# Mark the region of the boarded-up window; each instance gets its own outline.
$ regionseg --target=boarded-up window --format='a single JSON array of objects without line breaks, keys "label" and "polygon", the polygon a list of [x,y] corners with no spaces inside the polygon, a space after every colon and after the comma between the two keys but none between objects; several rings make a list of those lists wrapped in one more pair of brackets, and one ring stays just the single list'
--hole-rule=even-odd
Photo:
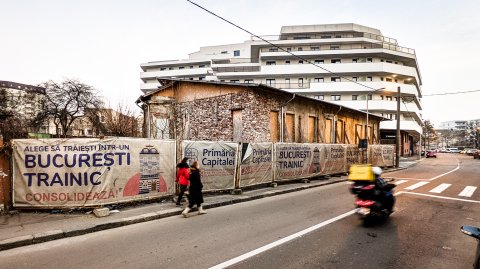
[{"label": "boarded-up window", "polygon": [[332,130],[332,121],[331,119],[327,119],[325,123],[325,143],[332,143],[332,134],[331,136]]},{"label": "boarded-up window", "polygon": [[295,127],[294,114],[286,114],[285,117],[285,142],[294,142],[295,140]]},{"label": "boarded-up window", "polygon": [[240,142],[242,141],[243,121],[242,120],[242,110],[234,110],[233,112],[232,110],[233,126],[233,141]]},{"label": "boarded-up window", "polygon": [[343,144],[345,141],[345,135],[344,122],[341,120],[337,120],[336,124],[335,137],[335,143],[338,143]]},{"label": "boarded-up window", "polygon": [[374,136],[373,138],[372,127],[370,126],[368,126],[368,134],[369,144],[374,144],[372,143],[374,138]]},{"label": "boarded-up window", "polygon": [[316,140],[316,118],[312,116],[309,116],[308,119],[308,125],[307,138],[307,142],[310,143],[314,143]]},{"label": "boarded-up window", "polygon": [[319,118],[318,121],[318,129],[317,134],[318,132],[318,138],[317,142],[320,143],[326,143],[325,140],[325,124],[323,120]]},{"label": "boarded-up window", "polygon": [[355,127],[355,144],[357,144],[358,145],[360,141],[363,137],[362,128],[363,130],[362,125],[358,124],[356,124]]},{"label": "boarded-up window", "polygon": [[270,114],[270,141],[273,142],[279,142],[280,137],[279,136],[279,124],[278,117],[279,113],[275,111],[271,111]]}]

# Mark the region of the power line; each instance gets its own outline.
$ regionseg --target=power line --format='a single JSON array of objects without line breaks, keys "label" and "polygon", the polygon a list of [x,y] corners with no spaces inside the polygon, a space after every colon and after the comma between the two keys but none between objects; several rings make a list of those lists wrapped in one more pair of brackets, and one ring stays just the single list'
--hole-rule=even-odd
[{"label": "power line", "polygon": [[212,15],[224,21],[245,32],[263,41],[272,46],[297,58],[321,69],[329,73],[337,76],[348,81],[364,87],[369,89],[373,91],[378,90],[367,85],[358,82],[349,78],[342,76],[337,73],[333,72],[310,61],[289,51],[284,49],[253,33],[230,21],[203,7],[196,3],[189,0],[185,0],[192,4]]},{"label": "power line", "polygon": [[434,96],[449,95],[460,94],[476,92],[480,92],[480,90],[473,90],[471,91],[467,91],[455,92],[443,93],[433,94],[421,95],[424,96]]}]

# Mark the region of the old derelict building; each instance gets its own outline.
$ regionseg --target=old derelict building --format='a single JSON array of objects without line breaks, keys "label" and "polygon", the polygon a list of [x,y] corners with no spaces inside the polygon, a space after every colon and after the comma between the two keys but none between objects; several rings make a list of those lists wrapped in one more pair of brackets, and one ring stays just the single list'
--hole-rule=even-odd
[{"label": "old derelict building", "polygon": [[[366,126],[366,113],[361,111],[299,95],[261,84],[248,84],[205,81],[194,81],[174,79],[160,79],[161,86],[156,90],[139,97],[137,103],[144,109],[144,136],[149,138],[166,139],[174,139],[178,142],[187,140],[254,142],[279,142],[359,144],[359,139],[365,138]],[[379,131],[380,122],[384,118],[370,114],[368,130],[370,144],[379,144],[380,140]]]}]

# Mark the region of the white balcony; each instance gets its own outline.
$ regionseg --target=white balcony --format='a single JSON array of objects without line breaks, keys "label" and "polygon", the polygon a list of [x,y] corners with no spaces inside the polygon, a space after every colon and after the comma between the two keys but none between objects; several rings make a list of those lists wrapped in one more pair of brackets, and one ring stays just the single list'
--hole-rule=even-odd
[{"label": "white balcony", "polygon": [[[404,131],[413,131],[419,133],[417,134],[422,134],[422,129],[420,125],[415,121],[406,120],[402,120],[401,122],[400,120],[400,129]],[[390,121],[382,121],[380,124],[380,129],[385,130],[396,130],[396,120],[392,120]]]},{"label": "white balcony", "polygon": [[[299,89],[296,86],[291,88],[284,87],[284,89],[292,92],[301,94],[304,93],[331,93],[333,92],[342,94],[343,93],[353,93],[355,92],[361,95],[362,93],[366,95],[372,89],[380,89],[385,88],[380,92],[396,93],[399,86],[402,94],[418,95],[419,93],[417,86],[412,84],[405,84],[392,82],[376,81],[357,81],[363,85],[355,84],[350,81],[345,81],[343,82],[310,82],[308,88]],[[361,85],[369,86],[371,89],[368,88]],[[286,84],[282,84],[282,86],[286,86]],[[295,83],[291,83],[292,85]]]},{"label": "white balcony", "polygon": [[143,79],[150,79],[160,77],[173,77],[192,76],[196,76],[207,75],[207,71],[211,72],[211,68],[210,67],[206,67],[204,68],[195,68],[189,69],[191,68],[179,69],[169,70],[150,72],[141,72],[140,74],[140,78]]},{"label": "white balcony", "polygon": [[140,90],[144,91],[143,92],[155,90],[160,86],[160,83],[156,82],[158,83],[141,83],[140,86]]},{"label": "white balcony", "polygon": [[[414,51],[396,50],[387,49],[383,48],[354,48],[350,49],[337,49],[333,50],[329,49],[321,50],[311,50],[293,51],[289,51],[294,54],[302,57],[315,56],[333,56],[350,55],[354,55],[360,57],[366,57],[373,54],[388,54],[407,58],[412,59],[416,59]],[[268,59],[283,58],[293,57],[290,53],[279,50],[280,51],[261,51],[260,55],[262,59]],[[305,47],[309,45],[304,44]]]}]

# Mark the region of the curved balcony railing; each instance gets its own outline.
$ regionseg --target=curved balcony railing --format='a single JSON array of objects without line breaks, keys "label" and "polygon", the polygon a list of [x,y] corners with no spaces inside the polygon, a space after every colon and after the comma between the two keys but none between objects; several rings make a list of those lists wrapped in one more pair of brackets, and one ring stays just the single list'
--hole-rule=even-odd
[{"label": "curved balcony railing", "polygon": [[[384,43],[379,43],[357,44],[344,44],[336,46],[329,46],[331,45],[325,46],[326,45],[320,46],[310,46],[310,48],[304,48],[303,46],[301,50],[295,49],[289,51],[293,53],[300,51],[317,51],[340,50],[352,50],[375,49],[386,49],[405,53],[415,55],[415,51],[416,50],[391,44],[383,42]],[[277,48],[261,48],[260,51],[263,52],[285,52]],[[290,48],[295,46],[287,46]],[[284,49],[288,51],[286,46]]]}]

